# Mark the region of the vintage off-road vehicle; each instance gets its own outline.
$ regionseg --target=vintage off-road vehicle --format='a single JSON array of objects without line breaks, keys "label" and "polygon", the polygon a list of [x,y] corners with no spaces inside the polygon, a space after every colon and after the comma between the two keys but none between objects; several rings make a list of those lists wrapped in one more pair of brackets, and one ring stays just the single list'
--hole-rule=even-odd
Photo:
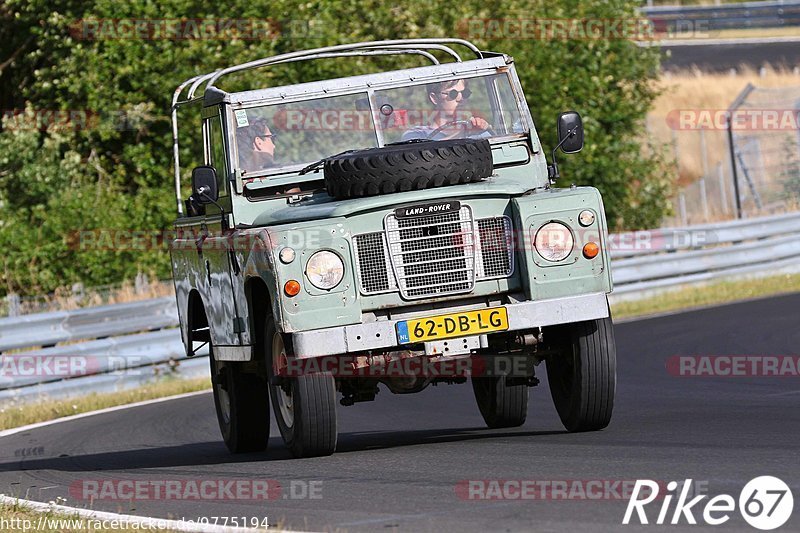
[{"label": "vintage off-road vehicle", "polygon": [[[271,404],[285,444],[296,457],[332,454],[337,442],[336,398],[344,405],[374,399],[381,382],[394,393],[417,393],[430,384],[471,382],[480,412],[490,428],[519,426],[527,419],[528,387],[537,384],[534,369],[545,360],[551,395],[564,426],[571,431],[600,430],[610,422],[616,385],[615,343],[607,297],[612,288],[602,196],[592,187],[557,188],[556,149],[570,154],[583,148],[583,130],[579,114],[565,111],[558,118],[559,141],[548,164],[510,56],[478,50],[471,42],[457,39],[419,39],[351,44],[290,53],[253,61],[187,80],[175,90],[172,110],[178,219],[171,254],[183,342],[190,357],[208,343],[216,413],[224,440],[231,452],[260,451],[268,445]],[[393,55],[418,55],[432,64],[413,68],[240,92],[225,92],[216,85],[223,75],[302,60]],[[178,109],[196,104],[201,115],[205,165],[193,169],[191,196],[182,198],[178,137]],[[462,368],[449,362],[481,362]],[[464,61],[456,48],[476,57]],[[424,364],[391,366],[398,361]]]}]

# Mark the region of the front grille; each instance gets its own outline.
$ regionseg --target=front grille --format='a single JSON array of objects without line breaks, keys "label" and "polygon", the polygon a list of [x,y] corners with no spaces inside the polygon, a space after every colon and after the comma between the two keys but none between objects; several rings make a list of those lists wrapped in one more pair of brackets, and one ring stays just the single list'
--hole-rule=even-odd
[{"label": "front grille", "polygon": [[504,216],[473,220],[470,206],[462,206],[460,212],[398,219],[392,213],[385,219],[386,231],[361,234],[354,237],[356,265],[362,294],[373,294],[400,291],[404,297],[410,299],[469,292],[473,289],[475,280],[502,278],[512,276],[514,269],[514,256],[512,246],[512,227],[510,217]]},{"label": "front grille", "polygon": [[398,218],[392,213],[386,216],[385,222],[390,261],[397,279],[398,288],[403,296],[410,299],[469,292],[475,287],[475,227],[470,206],[463,205],[458,212],[418,217]]},{"label": "front grille", "polygon": [[355,236],[354,240],[356,249],[356,259],[362,293],[369,294],[378,293],[396,289],[396,285],[386,253],[385,241],[383,232],[374,232]]},{"label": "front grille", "polygon": [[480,254],[478,254],[477,275],[478,279],[484,279],[510,276],[513,272],[514,265],[513,261],[514,257],[513,250],[511,246],[513,236],[511,222],[507,216],[478,219],[479,245]]}]

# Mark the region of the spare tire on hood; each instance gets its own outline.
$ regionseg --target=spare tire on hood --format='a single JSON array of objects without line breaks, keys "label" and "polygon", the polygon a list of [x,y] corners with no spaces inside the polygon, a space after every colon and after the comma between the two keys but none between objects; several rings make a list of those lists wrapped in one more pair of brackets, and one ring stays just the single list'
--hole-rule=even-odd
[{"label": "spare tire on hood", "polygon": [[493,174],[493,163],[490,144],[487,139],[455,139],[451,140],[414,142],[354,151],[331,157],[324,162],[324,178],[328,194],[339,199],[354,198],[476,182]]}]

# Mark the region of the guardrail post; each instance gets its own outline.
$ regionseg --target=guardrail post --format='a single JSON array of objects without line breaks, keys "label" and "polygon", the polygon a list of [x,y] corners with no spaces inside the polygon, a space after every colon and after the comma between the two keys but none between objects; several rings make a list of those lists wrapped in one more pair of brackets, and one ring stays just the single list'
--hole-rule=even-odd
[{"label": "guardrail post", "polygon": [[699,130],[700,140],[700,145],[702,161],[703,178],[707,177],[709,173],[708,168],[707,147],[705,134],[705,130],[701,129]]},{"label": "guardrail post", "polygon": [[723,213],[727,214],[729,211],[729,207],[727,203],[726,185],[725,180],[724,172],[722,162],[717,163],[717,174],[719,183],[720,197],[720,203]]},{"label": "guardrail post", "polygon": [[685,195],[682,191],[679,196],[679,210],[682,226],[688,226],[687,213]]},{"label": "guardrail post", "polygon": [[136,294],[139,295],[145,294],[147,292],[149,285],[149,280],[147,275],[140,272],[135,276],[134,289]]},{"label": "guardrail post", "polygon": [[9,293],[5,298],[8,312],[7,313],[7,317],[15,317],[20,316],[21,312],[21,300],[19,295],[13,293]]},{"label": "guardrail post", "polygon": [[701,204],[703,212],[704,220],[708,221],[710,217],[709,212],[709,208],[707,196],[705,177],[704,177],[699,180],[699,184],[701,199]]},{"label": "guardrail post", "polygon": [[743,215],[742,210],[741,199],[739,191],[739,185],[737,168],[735,144],[733,132],[733,114],[741,105],[744,101],[755,88],[752,84],[748,83],[743,90],[729,107],[727,114],[727,123],[729,150],[729,154],[731,165],[732,176],[734,188],[734,194],[737,218],[741,219]]},{"label": "guardrail post", "polygon": [[79,307],[82,305],[85,297],[84,286],[82,283],[76,283],[72,285],[71,290],[73,304]]}]

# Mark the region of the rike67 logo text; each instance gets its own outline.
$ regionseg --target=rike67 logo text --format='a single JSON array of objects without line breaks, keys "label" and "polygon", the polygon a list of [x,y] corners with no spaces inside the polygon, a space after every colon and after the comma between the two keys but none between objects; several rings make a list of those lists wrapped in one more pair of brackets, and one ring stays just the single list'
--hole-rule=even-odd
[{"label": "rike67 logo text", "polygon": [[[703,494],[695,496],[690,499],[691,479],[686,479],[681,487],[675,480],[666,484],[666,494],[659,494],[662,485],[652,480],[636,480],[622,523],[626,525],[630,523],[635,511],[639,524],[648,524],[652,517],[648,517],[645,507],[660,498],[661,504],[655,523],[660,525],[667,524],[685,524],[694,525],[698,523],[695,513],[708,525],[720,525],[729,521],[737,506],[737,502],[732,495],[722,494],[712,497],[704,502],[708,495]],[[789,486],[780,479],[770,476],[760,476],[749,481],[738,496],[738,509],[743,519],[752,526],[761,530],[773,530],[785,524],[791,516],[793,508],[793,496]],[[673,500],[677,501],[671,510]]]}]

